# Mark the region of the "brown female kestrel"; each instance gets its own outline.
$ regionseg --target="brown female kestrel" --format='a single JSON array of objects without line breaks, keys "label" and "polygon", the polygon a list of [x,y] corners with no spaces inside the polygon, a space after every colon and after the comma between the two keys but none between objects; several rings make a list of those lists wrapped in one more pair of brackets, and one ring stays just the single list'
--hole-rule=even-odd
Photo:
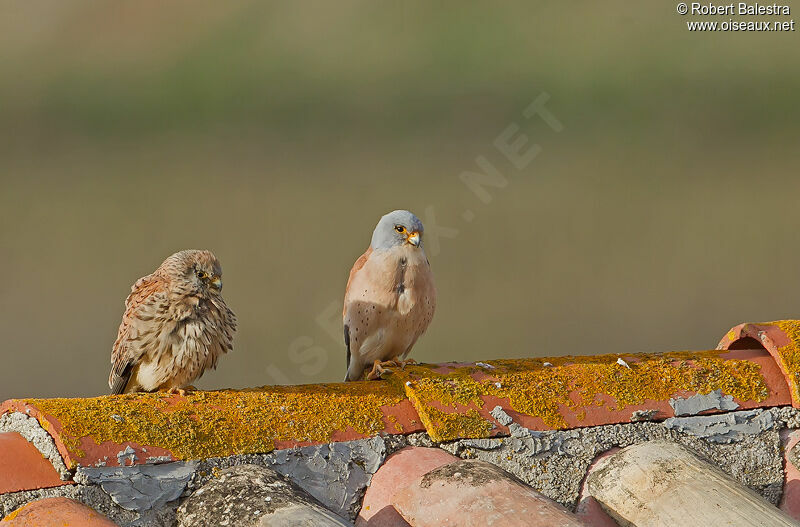
[{"label": "brown female kestrel", "polygon": [[345,294],[343,315],[345,343],[347,347],[347,371],[345,382],[360,379],[365,366],[372,364],[373,368],[367,378],[372,379],[379,378],[386,365],[398,365],[395,359],[404,359],[431,322],[435,311],[436,295],[431,268],[422,245],[423,223],[410,211],[398,210],[383,216],[375,228],[369,248],[355,263],[350,272]]},{"label": "brown female kestrel", "polygon": [[109,385],[113,394],[163,390],[180,392],[210,368],[215,368],[219,357],[232,349],[233,337],[237,324],[235,315],[226,305],[222,297],[221,264],[211,252],[203,250],[185,250],[168,257],[153,273],[140,279],[133,285],[125,303],[126,307],[112,352]]}]

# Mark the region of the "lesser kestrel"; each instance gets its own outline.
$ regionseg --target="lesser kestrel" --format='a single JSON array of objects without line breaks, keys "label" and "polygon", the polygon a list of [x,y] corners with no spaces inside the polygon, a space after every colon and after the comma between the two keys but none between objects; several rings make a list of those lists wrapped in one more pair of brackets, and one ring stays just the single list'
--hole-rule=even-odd
[{"label": "lesser kestrel", "polygon": [[369,248],[355,263],[350,272],[345,294],[343,315],[345,343],[347,347],[347,368],[346,381],[358,380],[362,376],[365,366],[374,366],[368,378],[378,378],[386,363],[395,364],[396,359],[404,359],[431,322],[435,310],[436,294],[430,265],[423,248],[423,226],[421,221],[409,211],[397,210],[383,216],[375,228]]},{"label": "lesser kestrel", "polygon": [[222,271],[220,263],[211,252],[203,250],[185,250],[168,257],[153,273],[141,278],[133,285],[125,303],[126,307],[112,353],[109,385],[113,394],[141,391],[181,391],[210,368],[215,368],[219,357],[232,349],[233,338],[237,323],[235,315],[226,305],[221,295],[222,285]]}]

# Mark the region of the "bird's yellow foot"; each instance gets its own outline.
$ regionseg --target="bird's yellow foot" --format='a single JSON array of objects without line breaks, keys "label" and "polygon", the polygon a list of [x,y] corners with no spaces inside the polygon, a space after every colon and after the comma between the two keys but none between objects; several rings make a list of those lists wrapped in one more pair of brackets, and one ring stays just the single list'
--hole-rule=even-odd
[{"label": "bird's yellow foot", "polygon": [[411,358],[403,360],[402,360],[398,363],[400,367],[400,368],[404,370],[407,365],[414,365],[418,364],[416,360],[415,360]]},{"label": "bird's yellow foot", "polygon": [[181,388],[170,388],[167,393],[180,395],[180,396],[184,397],[188,394],[194,391],[197,391],[197,388],[191,385]]},{"label": "bird's yellow foot", "polygon": [[393,360],[387,361],[382,362],[376,359],[374,362],[373,368],[367,376],[367,380],[380,380],[383,373],[390,373],[392,370],[387,367],[389,366],[394,367],[399,366],[397,362]]}]

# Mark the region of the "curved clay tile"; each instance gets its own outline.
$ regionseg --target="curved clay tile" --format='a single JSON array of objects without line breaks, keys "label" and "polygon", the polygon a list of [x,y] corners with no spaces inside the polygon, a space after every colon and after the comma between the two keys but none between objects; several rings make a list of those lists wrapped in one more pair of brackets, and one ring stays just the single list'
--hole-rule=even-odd
[{"label": "curved clay tile", "polygon": [[722,350],[753,349],[757,348],[764,349],[770,354],[781,369],[791,393],[792,405],[796,408],[800,407],[800,320],[784,320],[772,322],[755,324],[747,323],[736,326],[729,331],[720,342],[718,349]]}]

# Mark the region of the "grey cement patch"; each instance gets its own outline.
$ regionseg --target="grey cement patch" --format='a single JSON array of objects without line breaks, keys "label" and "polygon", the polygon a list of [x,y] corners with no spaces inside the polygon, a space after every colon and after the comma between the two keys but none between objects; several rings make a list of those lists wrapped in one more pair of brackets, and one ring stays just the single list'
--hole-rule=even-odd
[{"label": "grey cement patch", "polygon": [[138,457],[132,447],[129,444],[125,449],[117,453],[116,457],[120,466],[132,465],[138,461]]},{"label": "grey cement patch", "polygon": [[769,410],[776,422],[778,427],[783,428],[796,429],[800,428],[800,410],[787,406],[779,407],[770,408]]},{"label": "grey cement patch", "polygon": [[[785,419],[777,420],[770,411],[765,411],[770,416],[758,418],[757,425],[742,427],[735,422],[731,424],[740,440],[734,443],[720,443],[652,422],[611,425],[562,431],[533,432],[511,423],[512,436],[485,440],[463,440],[442,444],[441,448],[466,459],[474,458],[490,462],[515,475],[538,491],[572,509],[576,505],[585,474],[595,457],[613,447],[623,447],[651,440],[667,440],[685,445],[702,457],[706,458],[739,481],[755,490],[773,503],[777,503],[781,496],[783,480],[783,461],[777,424],[783,424]],[[796,409],[782,416],[793,420]],[[717,433],[724,436],[728,431],[718,428]],[[706,419],[702,416],[684,419]],[[751,412],[738,412],[746,415]]]},{"label": "grey cement patch", "polygon": [[[473,448],[483,450],[493,450],[500,447],[500,445],[497,441],[490,439],[467,439],[459,442],[459,445],[463,448]],[[453,450],[449,447],[453,444],[445,444],[440,447],[448,451]]]},{"label": "grey cement patch", "polygon": [[712,410],[731,411],[736,410],[739,406],[730,395],[723,396],[722,391],[718,389],[713,391],[708,394],[697,394],[688,398],[678,398],[670,399],[669,403],[673,410],[676,417],[697,415],[704,411]]},{"label": "grey cement patch", "polygon": [[631,422],[636,422],[649,421],[654,419],[658,415],[658,410],[652,409],[646,410],[637,410],[633,412],[630,418]]},{"label": "grey cement patch", "polygon": [[171,456],[151,456],[146,458],[146,463],[149,464],[155,464],[171,462],[174,460]]},{"label": "grey cement patch", "polygon": [[[411,446],[429,448],[435,448],[441,446],[432,441],[426,432],[418,432],[407,435],[389,435],[383,437],[386,450],[385,454],[385,458],[404,448]],[[472,441],[484,441],[480,439]]]},{"label": "grey cement patch", "polygon": [[345,518],[355,519],[360,507],[361,500],[372,476],[384,461],[387,449],[382,437],[374,437],[368,439],[296,448],[276,451],[268,454],[236,456],[210,459],[200,462],[197,472],[189,488],[198,488],[210,479],[215,469],[221,469],[242,464],[251,464],[271,468],[288,477],[301,488],[333,512]]},{"label": "grey cement patch", "polygon": [[[352,519],[357,515],[363,495],[372,476],[383,462],[387,454],[407,446],[435,446],[424,432],[405,436],[375,437],[363,440],[276,451],[268,454],[233,456],[188,463],[175,462],[163,465],[126,467],[81,467],[76,474],[77,485],[5,494],[0,495],[0,518],[31,501],[47,497],[67,497],[81,502],[107,516],[123,527],[176,527],[176,510],[180,500],[189,496],[204,483],[210,480],[220,468],[250,463],[273,468],[290,477],[298,486],[315,491],[325,501],[324,505],[333,510],[339,510]],[[173,468],[184,464],[192,474],[181,499],[162,503],[177,493]],[[123,508],[120,503],[132,509]]]},{"label": "grey cement patch", "polygon": [[338,514],[348,517],[350,513],[358,504],[373,474],[382,463],[385,450],[382,440],[378,439],[379,444],[369,439],[370,443],[359,442],[355,445],[342,443],[301,448],[297,451],[282,451],[275,454],[273,468],[282,474],[289,476],[311,495]]},{"label": "grey cement patch", "polygon": [[0,416],[0,432],[17,432],[24,438],[35,446],[43,456],[51,462],[55,469],[59,474],[62,480],[69,480],[71,477],[71,473],[66,466],[52,438],[47,431],[42,428],[37,419],[20,412],[13,412],[4,414]]},{"label": "grey cement patch", "polygon": [[504,426],[507,426],[513,422],[513,419],[498,405],[491,410],[490,415],[499,423]]},{"label": "grey cement patch", "polygon": [[193,476],[198,462],[175,462],[157,465],[138,465],[127,467],[78,468],[74,481],[87,485],[98,485],[110,496],[113,501],[124,509],[141,513],[152,509],[156,509],[180,497]]},{"label": "grey cement patch", "polygon": [[545,432],[529,430],[513,422],[508,428],[511,434],[510,441],[511,448],[516,452],[525,452],[532,456],[543,452],[552,452],[559,455],[562,451],[563,439],[561,436],[550,434]]},{"label": "grey cement patch", "polygon": [[750,436],[772,428],[774,424],[773,416],[769,411],[751,410],[718,415],[675,418],[666,419],[663,423],[664,427],[709,440],[716,443],[728,443],[739,442]]}]

